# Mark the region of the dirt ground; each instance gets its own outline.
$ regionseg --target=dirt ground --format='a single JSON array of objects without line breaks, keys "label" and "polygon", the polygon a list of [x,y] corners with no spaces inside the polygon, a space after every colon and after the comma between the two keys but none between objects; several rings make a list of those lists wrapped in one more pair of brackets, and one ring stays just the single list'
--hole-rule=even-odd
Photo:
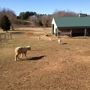
[{"label": "dirt ground", "polygon": [[[59,45],[58,40],[58,38],[50,33],[51,28],[44,28],[46,29],[40,28],[16,28],[12,35],[12,39],[8,40],[0,41],[0,90],[90,90],[90,37],[72,37],[72,38],[64,36],[63,37],[59,37],[61,38],[61,42]],[[28,51],[27,54],[28,60],[24,59],[26,58],[24,56],[22,60],[19,60],[15,62],[15,56],[14,49],[18,46],[28,46],[30,45],[31,47],[31,51]],[[49,36],[45,36],[46,32],[47,32]],[[50,36],[52,39],[52,41],[50,41]],[[40,37],[40,40],[38,40],[38,37]]]}]

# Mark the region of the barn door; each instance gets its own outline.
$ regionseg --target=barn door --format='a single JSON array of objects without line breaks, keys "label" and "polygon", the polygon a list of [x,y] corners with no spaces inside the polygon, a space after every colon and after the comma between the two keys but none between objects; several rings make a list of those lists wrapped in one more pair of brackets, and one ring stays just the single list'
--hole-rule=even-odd
[{"label": "barn door", "polygon": [[52,34],[54,34],[54,24],[52,24]]}]

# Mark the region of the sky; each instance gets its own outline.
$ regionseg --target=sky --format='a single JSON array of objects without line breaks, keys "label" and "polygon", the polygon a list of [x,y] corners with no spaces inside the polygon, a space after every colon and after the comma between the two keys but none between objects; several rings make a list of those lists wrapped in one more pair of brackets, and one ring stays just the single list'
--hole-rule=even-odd
[{"label": "sky", "polygon": [[90,0],[0,0],[0,9],[4,9],[3,8],[12,10],[17,16],[21,13],[19,12],[24,12],[29,11],[36,12],[38,14],[52,14],[56,11],[58,10],[59,11],[64,11],[62,10],[67,11],[71,11],[77,13],[85,13],[90,15]]}]

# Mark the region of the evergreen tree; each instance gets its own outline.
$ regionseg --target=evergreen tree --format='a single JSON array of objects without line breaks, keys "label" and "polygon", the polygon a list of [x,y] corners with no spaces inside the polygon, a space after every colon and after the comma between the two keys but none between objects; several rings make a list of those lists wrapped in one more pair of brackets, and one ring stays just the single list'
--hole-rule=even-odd
[{"label": "evergreen tree", "polygon": [[6,15],[4,15],[1,19],[0,26],[3,30],[4,31],[8,32],[6,31],[10,30],[11,23],[10,22],[10,21]]}]

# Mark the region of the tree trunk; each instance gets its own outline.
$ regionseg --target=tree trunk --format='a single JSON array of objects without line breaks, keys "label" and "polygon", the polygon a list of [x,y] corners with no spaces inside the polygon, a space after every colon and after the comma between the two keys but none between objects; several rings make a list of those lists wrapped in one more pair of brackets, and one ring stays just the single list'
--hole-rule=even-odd
[{"label": "tree trunk", "polygon": [[11,27],[13,31],[14,29],[13,25],[12,24]]}]

